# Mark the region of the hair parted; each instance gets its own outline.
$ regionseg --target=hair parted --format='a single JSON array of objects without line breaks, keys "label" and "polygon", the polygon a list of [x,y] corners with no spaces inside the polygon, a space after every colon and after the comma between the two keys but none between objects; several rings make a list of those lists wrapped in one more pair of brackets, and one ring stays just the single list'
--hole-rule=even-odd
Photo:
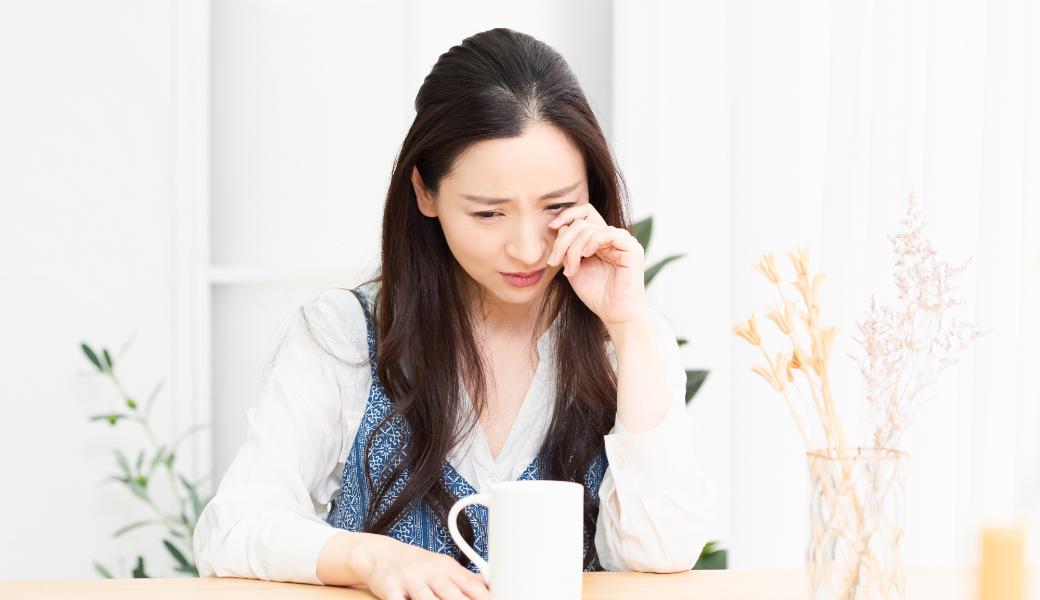
[{"label": "hair parted", "polygon": [[[409,446],[390,473],[368,474],[375,492],[364,530],[385,535],[406,513],[424,500],[444,523],[455,499],[440,479],[446,456],[473,425],[462,421],[463,381],[468,385],[477,415],[486,404],[487,367],[475,339],[471,280],[452,255],[437,219],[421,215],[410,178],[414,166],[433,195],[466,147],[480,141],[520,136],[534,123],[548,123],[566,134],[581,151],[586,165],[590,202],[609,225],[620,228],[628,225],[624,184],[599,125],[576,77],[558,52],[536,38],[508,29],[495,29],[473,35],[441,55],[422,85],[415,100],[416,115],[396,160],[386,198],[382,229],[380,288],[374,303],[379,379],[395,406],[389,418],[403,416],[411,430]],[[552,330],[556,384],[553,414],[539,459],[543,478],[583,482],[592,461],[601,451],[616,414],[617,380],[606,349],[607,331],[598,317],[579,299],[561,271],[550,283],[540,308],[542,316],[558,319]],[[597,514],[594,499],[586,493],[584,517],[586,532],[594,532]],[[393,482],[406,471],[409,479],[396,499],[380,511]],[[459,529],[471,543],[474,535],[469,520],[460,515]],[[584,558],[586,567],[596,557],[593,543]],[[366,443],[366,459],[378,427]]]}]

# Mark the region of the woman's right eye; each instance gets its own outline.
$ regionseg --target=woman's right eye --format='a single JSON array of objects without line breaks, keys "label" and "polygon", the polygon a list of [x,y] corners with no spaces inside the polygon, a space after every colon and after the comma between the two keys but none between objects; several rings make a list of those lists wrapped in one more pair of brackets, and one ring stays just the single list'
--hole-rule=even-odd
[{"label": "woman's right eye", "polygon": [[478,212],[473,214],[474,216],[485,219],[490,219],[494,217],[499,215],[501,213],[493,212]]}]

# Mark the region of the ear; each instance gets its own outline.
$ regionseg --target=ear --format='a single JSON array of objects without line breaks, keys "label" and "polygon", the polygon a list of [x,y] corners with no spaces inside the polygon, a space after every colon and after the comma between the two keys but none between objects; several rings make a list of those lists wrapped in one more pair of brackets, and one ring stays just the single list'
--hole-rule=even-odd
[{"label": "ear", "polygon": [[436,207],[433,199],[426,188],[416,167],[413,166],[411,178],[412,183],[415,193],[419,210],[425,216],[433,218],[437,217]]}]

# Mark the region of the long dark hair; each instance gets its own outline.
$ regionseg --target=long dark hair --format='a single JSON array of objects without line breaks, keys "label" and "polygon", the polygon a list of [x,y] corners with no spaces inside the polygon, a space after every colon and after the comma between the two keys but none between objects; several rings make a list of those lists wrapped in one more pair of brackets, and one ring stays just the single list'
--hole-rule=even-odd
[{"label": "long dark hair", "polygon": [[[374,309],[378,354],[377,376],[396,406],[388,419],[401,415],[411,427],[410,443],[391,473],[375,474],[375,492],[366,521],[366,531],[384,534],[424,499],[443,523],[455,498],[441,481],[442,467],[450,450],[469,430],[460,420],[463,379],[469,386],[477,415],[486,403],[487,366],[475,339],[471,280],[458,264],[448,246],[438,220],[421,215],[410,178],[414,166],[433,196],[463,150],[477,141],[520,136],[534,123],[545,122],[564,132],[584,154],[591,203],[610,226],[627,226],[624,184],[596,118],[574,74],[560,54],[536,38],[508,29],[495,29],[474,35],[440,56],[421,87],[415,101],[416,117],[403,143],[390,180],[383,221],[380,287]],[[558,318],[553,331],[556,393],[552,419],[539,458],[542,478],[583,483],[593,460],[601,451],[616,414],[617,379],[606,351],[606,327],[579,299],[561,272],[549,283],[540,314]],[[586,534],[595,531],[597,501],[586,492],[584,518]],[[385,510],[380,509],[393,481],[407,471],[407,483]],[[459,528],[471,543],[474,535],[469,520],[460,515]],[[596,558],[593,543],[584,558],[586,567]],[[366,457],[378,428],[367,442]]]}]

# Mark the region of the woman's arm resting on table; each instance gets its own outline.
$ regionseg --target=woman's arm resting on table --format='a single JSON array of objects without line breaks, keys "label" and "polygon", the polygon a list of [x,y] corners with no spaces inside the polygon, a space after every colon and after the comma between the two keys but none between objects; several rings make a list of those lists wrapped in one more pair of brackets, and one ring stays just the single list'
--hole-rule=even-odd
[{"label": "woman's arm resting on table", "polygon": [[691,569],[708,539],[710,507],[715,491],[698,466],[694,450],[694,424],[685,407],[685,373],[674,334],[664,319],[651,310],[652,339],[641,327],[622,332],[617,337],[611,332],[618,368],[618,416],[613,430],[605,439],[609,466],[600,489],[600,506],[596,543],[602,565],[607,569],[658,572],[675,572]]},{"label": "woman's arm resting on table", "polygon": [[488,600],[491,596],[481,576],[466,569],[449,556],[428,551],[385,536],[365,533],[341,532],[331,537],[321,550],[318,558],[317,575],[323,584],[345,586],[367,584],[373,593],[384,600],[425,599],[451,599]]},{"label": "woman's arm resting on table", "polygon": [[[340,365],[310,339],[306,328],[320,332],[327,347],[344,360],[363,362],[367,357],[367,336],[364,315],[355,297],[348,291],[332,290],[306,307],[284,337],[265,380],[258,406],[247,412],[247,439],[222,479],[219,490],[200,516],[193,542],[197,566],[201,576],[225,576],[319,584],[315,569],[320,549],[338,530],[331,527],[318,514],[337,491],[343,451],[353,440],[371,381],[368,366],[352,368]],[[302,313],[309,321],[299,320]]]}]

